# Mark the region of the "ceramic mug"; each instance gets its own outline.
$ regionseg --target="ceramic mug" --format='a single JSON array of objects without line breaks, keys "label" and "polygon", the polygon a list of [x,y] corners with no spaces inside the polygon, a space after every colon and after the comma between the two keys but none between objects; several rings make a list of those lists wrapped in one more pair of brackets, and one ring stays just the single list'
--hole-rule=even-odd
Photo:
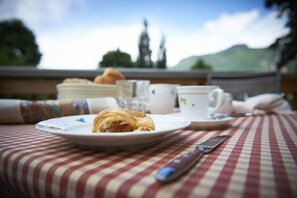
[{"label": "ceramic mug", "polygon": [[177,95],[176,86],[178,85],[172,84],[151,84],[149,88],[149,105],[150,113],[155,114],[164,114],[171,113],[174,111],[176,100]]},{"label": "ceramic mug", "polygon": [[205,120],[210,120],[215,114],[219,108],[223,106],[225,99],[224,91],[217,86],[178,86],[177,89],[178,96],[180,109],[181,114],[185,117],[192,121]]}]

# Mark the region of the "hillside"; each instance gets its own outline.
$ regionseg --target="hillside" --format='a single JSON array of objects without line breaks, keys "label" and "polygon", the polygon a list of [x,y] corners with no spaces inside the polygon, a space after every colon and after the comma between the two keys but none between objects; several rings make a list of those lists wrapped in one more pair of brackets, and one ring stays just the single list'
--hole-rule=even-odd
[{"label": "hillside", "polygon": [[[213,54],[206,55],[200,56],[193,56],[184,59],[180,61],[177,65],[172,68],[172,70],[191,70],[192,65],[199,59],[201,59],[206,63],[212,66],[212,71],[269,71],[273,69],[273,62],[275,61],[276,51],[271,49],[263,48],[252,49],[245,45],[236,45],[230,48],[223,51]],[[294,63],[289,63],[296,66],[297,62],[295,59]]]}]

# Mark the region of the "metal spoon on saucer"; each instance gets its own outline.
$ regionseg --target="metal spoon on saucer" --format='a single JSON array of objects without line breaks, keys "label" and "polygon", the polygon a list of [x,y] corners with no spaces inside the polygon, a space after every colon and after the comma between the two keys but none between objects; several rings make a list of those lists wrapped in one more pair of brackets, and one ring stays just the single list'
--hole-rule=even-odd
[{"label": "metal spoon on saucer", "polygon": [[246,113],[241,113],[229,114],[217,115],[213,117],[214,120],[218,120],[228,118],[233,118],[242,117],[251,116],[255,115],[251,112],[244,112]]}]

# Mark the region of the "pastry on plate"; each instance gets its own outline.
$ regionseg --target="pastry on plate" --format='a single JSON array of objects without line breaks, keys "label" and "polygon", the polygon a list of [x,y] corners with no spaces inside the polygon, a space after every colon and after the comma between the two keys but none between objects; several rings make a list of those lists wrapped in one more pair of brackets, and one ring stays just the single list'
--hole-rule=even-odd
[{"label": "pastry on plate", "polygon": [[112,108],[110,109],[106,109],[102,111],[94,118],[92,128],[92,132],[94,133],[105,132],[121,132],[142,131],[150,131],[155,130],[155,126],[153,121],[150,117],[145,114],[141,112],[131,110],[122,108]]}]

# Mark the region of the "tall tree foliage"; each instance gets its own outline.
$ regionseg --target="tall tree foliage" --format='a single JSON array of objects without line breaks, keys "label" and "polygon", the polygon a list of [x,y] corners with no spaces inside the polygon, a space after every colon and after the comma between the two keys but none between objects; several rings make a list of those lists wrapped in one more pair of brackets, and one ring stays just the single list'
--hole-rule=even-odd
[{"label": "tall tree foliage", "polygon": [[150,40],[147,29],[148,29],[148,24],[146,20],[144,20],[144,29],[140,36],[139,41],[138,48],[139,46],[139,55],[137,61],[137,66],[140,68],[152,68],[153,66],[152,60],[151,59],[151,55],[152,51],[150,49]]},{"label": "tall tree foliage", "polygon": [[166,57],[165,39],[164,36],[163,36],[160,44],[158,53],[157,68],[165,69],[166,67],[167,58]]},{"label": "tall tree foliage", "polygon": [[37,66],[39,63],[42,55],[39,51],[39,48],[35,40],[35,37],[32,31],[24,25],[22,21],[17,19],[13,19],[9,20],[5,20],[0,22],[0,65],[13,66]]},{"label": "tall tree foliage", "polygon": [[287,16],[287,19],[286,26],[289,30],[288,34],[287,34],[280,38],[279,37],[271,47],[276,47],[280,49],[280,57],[277,63],[277,68],[281,68],[282,67],[287,63],[296,57],[297,53],[297,1],[295,0],[266,0],[266,4],[265,4],[267,8],[277,8],[278,12],[278,16],[281,17],[285,15]]},{"label": "tall tree foliage", "polygon": [[120,51],[120,49],[115,50],[117,51],[110,51],[108,52],[104,55],[103,56],[102,60],[99,64],[100,67],[134,67],[135,65],[131,60],[131,56],[127,53]]}]

